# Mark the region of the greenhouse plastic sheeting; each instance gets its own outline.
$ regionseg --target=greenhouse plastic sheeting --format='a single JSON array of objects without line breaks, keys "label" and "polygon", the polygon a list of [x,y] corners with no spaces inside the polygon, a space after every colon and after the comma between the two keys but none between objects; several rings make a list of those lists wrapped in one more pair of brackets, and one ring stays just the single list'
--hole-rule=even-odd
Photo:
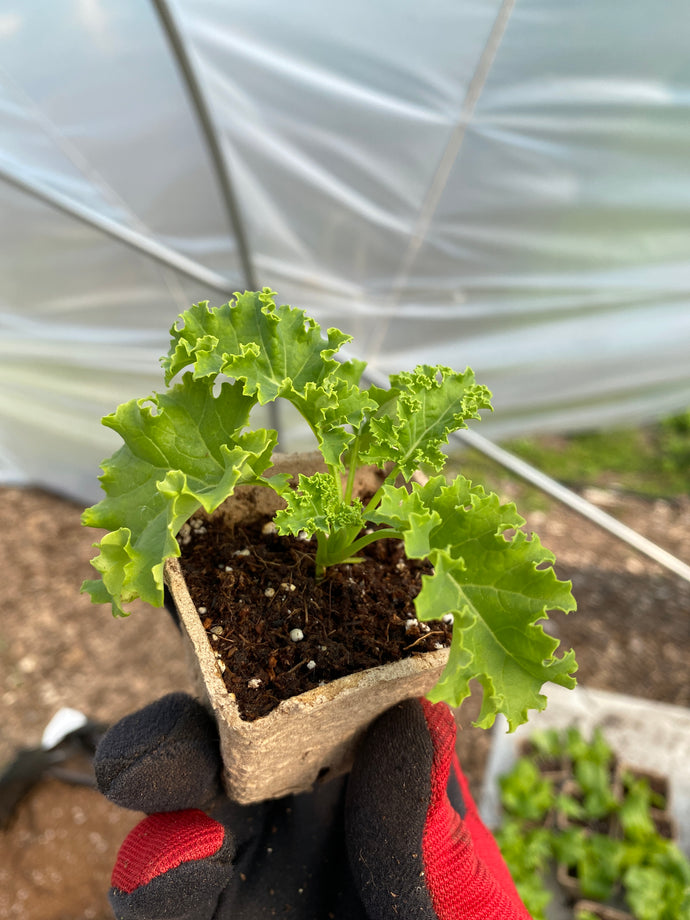
[{"label": "greenhouse plastic sheeting", "polygon": [[[39,484],[84,499],[98,497],[98,461],[118,446],[116,437],[98,422],[120,402],[162,386],[158,358],[167,348],[167,330],[178,313],[200,298],[221,304],[233,291],[268,284],[280,298],[355,336],[351,349],[379,375],[429,362],[472,368],[494,392],[495,411],[478,429],[493,439],[518,433],[597,427],[659,417],[690,405],[690,62],[687,0],[637,1],[591,0],[568,4],[544,0],[433,0],[423,5],[390,0],[341,4],[234,0],[24,0],[0,5],[0,479]],[[303,446],[287,420],[286,446]]]}]

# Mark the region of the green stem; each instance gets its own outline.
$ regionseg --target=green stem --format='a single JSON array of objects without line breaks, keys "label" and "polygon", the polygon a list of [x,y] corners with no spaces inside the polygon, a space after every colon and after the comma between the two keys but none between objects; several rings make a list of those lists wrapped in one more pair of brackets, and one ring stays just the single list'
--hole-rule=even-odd
[{"label": "green stem", "polygon": [[344,499],[347,505],[351,504],[357,467],[358,450],[359,440],[360,439],[356,438],[352,447],[346,488]]},{"label": "green stem", "polygon": [[386,528],[382,530],[378,530],[364,536],[350,545],[348,555],[352,555],[357,553],[366,546],[379,539],[403,539],[402,533],[391,528]]},{"label": "green stem", "polygon": [[326,560],[328,559],[328,549],[327,551],[328,541],[327,536],[320,532],[317,535],[317,550],[315,560],[315,577],[317,582],[321,581],[325,575],[328,564]]},{"label": "green stem", "polygon": [[364,510],[364,515],[376,508],[379,504],[381,500],[381,492],[389,481],[395,479],[399,473],[399,468],[396,464],[386,477],[381,485],[369,502]]},{"label": "green stem", "polygon": [[327,468],[329,474],[333,479],[335,483],[338,490],[338,494],[343,498],[343,490],[342,479],[339,471],[337,467],[332,465],[328,465]]},{"label": "green stem", "polygon": [[[378,539],[391,538],[402,539],[402,533],[391,528],[385,528],[365,535],[358,539],[337,540],[322,533],[317,533],[317,549],[315,561],[315,573],[317,581],[321,581],[329,567],[347,562],[355,562],[360,561],[355,556],[365,547]],[[342,533],[337,535],[342,537]]]}]

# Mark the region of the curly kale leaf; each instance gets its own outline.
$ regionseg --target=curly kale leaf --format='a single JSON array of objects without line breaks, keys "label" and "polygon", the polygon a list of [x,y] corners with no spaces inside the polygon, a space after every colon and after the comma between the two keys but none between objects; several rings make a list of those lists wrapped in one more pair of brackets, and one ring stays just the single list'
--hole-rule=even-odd
[{"label": "curly kale leaf", "polygon": [[301,310],[286,305],[276,306],[272,290],[264,289],[261,293],[249,292],[235,295],[235,301],[212,309],[203,301],[181,315],[181,324],[171,329],[172,342],[169,354],[163,361],[167,383],[183,369],[190,367],[195,378],[224,376],[241,382],[245,395],[253,396],[261,406],[282,397],[292,403],[315,433],[326,464],[336,465],[366,415],[376,406],[358,384],[365,363],[353,360],[342,364],[333,357],[352,338],[336,329],[328,329],[324,340],[319,325]]},{"label": "curly kale leaf", "polygon": [[240,385],[224,383],[215,397],[211,381],[194,379],[190,373],[166,393],[122,404],[113,415],[106,417],[103,423],[120,434],[125,444],[104,464],[101,482],[107,497],[83,513],[83,524],[111,531],[100,541],[100,554],[92,562],[102,579],[85,582],[84,588],[96,603],[110,602],[116,615],[126,615],[123,605],[138,597],[159,607],[163,602],[163,565],[166,558],[180,555],[176,536],[182,524],[200,507],[213,511],[243,482],[256,482],[270,465],[276,434],[265,430],[243,433],[254,400],[242,394]]},{"label": "curly kale leaf", "polygon": [[387,485],[375,519],[402,531],[408,556],[429,559],[434,567],[433,575],[423,576],[423,586],[415,602],[420,620],[432,620],[451,612],[455,618],[448,665],[429,698],[458,706],[470,693],[469,682],[474,678],[483,686],[483,705],[476,724],[489,728],[498,712],[504,713],[511,729],[527,720],[527,709],[543,709],[547,701],[540,691],[547,680],[571,688],[576,664],[571,650],[559,658],[554,655],[559,641],[546,634],[539,621],[547,618],[550,610],[574,611],[575,607],[569,584],[558,580],[552,566],[554,558],[534,534],[530,538],[520,529],[524,523],[512,504],[501,504],[498,498],[460,476],[448,485],[443,477],[432,478],[423,486],[414,484],[411,492]]},{"label": "curly kale leaf", "polygon": [[370,419],[367,445],[360,453],[361,462],[382,465],[391,461],[407,480],[419,469],[430,468],[438,472],[443,468],[446,459],[440,448],[447,443],[449,434],[467,427],[466,420],[479,418],[479,410],[491,408],[490,393],[486,387],[476,384],[473,372],[469,369],[460,374],[446,367],[422,365],[411,371],[390,376],[391,392],[396,398],[385,401],[379,396],[382,408]]}]

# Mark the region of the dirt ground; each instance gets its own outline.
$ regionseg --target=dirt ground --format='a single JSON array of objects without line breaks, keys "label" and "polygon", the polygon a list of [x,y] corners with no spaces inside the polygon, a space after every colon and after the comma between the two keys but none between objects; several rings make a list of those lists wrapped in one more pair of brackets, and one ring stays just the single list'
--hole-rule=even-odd
[{"label": "dirt ground", "polygon": [[[165,612],[142,608],[125,621],[114,621],[107,610],[94,607],[79,592],[80,581],[89,576],[94,534],[79,526],[80,507],[36,490],[0,489],[0,514],[5,526],[0,533],[0,695],[1,704],[0,771],[19,748],[39,745],[44,727],[61,706],[77,708],[93,719],[109,723],[171,690],[189,688],[178,635]],[[575,647],[582,684],[690,707],[690,586],[573,513],[558,506],[528,515],[528,524],[557,555],[559,576],[572,579],[579,608],[576,614],[556,617],[552,625],[566,647]],[[0,917],[36,920],[104,920],[111,917],[106,898],[110,872],[119,843],[140,816],[117,811],[91,789],[50,779],[42,782],[24,799],[7,832],[0,834]],[[685,561],[690,563],[690,499],[650,502],[609,492],[595,492],[590,498]],[[479,788],[491,734],[471,727],[478,700],[473,697],[456,715],[461,728],[457,749],[475,790]]]}]

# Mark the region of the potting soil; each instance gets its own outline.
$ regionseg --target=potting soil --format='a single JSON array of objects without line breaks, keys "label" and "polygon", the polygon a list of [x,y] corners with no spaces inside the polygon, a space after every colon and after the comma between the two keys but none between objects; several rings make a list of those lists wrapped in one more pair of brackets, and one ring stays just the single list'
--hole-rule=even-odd
[{"label": "potting soil", "polygon": [[265,715],[283,700],[342,676],[450,645],[452,624],[440,621],[421,623],[416,619],[414,599],[421,589],[421,577],[432,570],[428,563],[406,558],[401,540],[388,538],[378,540],[361,551],[362,562],[333,565],[321,581],[315,580],[315,541],[276,535],[268,517],[249,524],[228,526],[222,514],[195,516],[183,539],[181,564],[191,596],[221,667],[227,688],[235,694],[242,718],[252,720]]}]

